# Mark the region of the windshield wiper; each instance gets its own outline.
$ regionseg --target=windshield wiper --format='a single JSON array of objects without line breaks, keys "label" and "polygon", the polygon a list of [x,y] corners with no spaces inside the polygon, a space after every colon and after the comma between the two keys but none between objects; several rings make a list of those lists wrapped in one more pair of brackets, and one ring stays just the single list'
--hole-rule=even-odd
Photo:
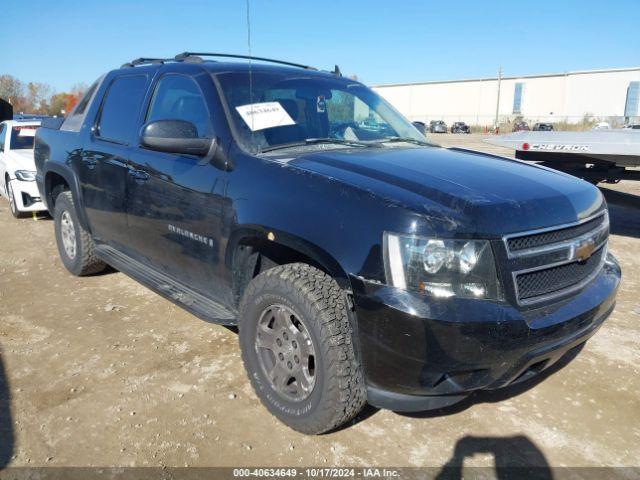
[{"label": "windshield wiper", "polygon": [[434,146],[431,143],[413,138],[409,137],[405,137],[391,136],[393,137],[388,137],[375,141],[375,143],[392,143],[401,142],[412,143],[417,145],[430,146]]},{"label": "windshield wiper", "polygon": [[287,143],[279,145],[271,146],[262,149],[261,153],[277,150],[317,144],[332,144],[361,147],[367,147],[371,145],[363,142],[343,139],[329,138],[308,138],[303,141]]}]

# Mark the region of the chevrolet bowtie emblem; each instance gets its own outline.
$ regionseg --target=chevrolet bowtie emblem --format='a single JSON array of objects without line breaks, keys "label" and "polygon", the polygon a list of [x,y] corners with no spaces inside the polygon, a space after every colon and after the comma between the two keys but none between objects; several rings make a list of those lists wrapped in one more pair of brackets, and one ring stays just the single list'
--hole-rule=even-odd
[{"label": "chevrolet bowtie emblem", "polygon": [[592,238],[587,240],[583,241],[576,245],[574,252],[574,256],[578,261],[582,261],[586,260],[591,257],[596,248],[595,242]]}]

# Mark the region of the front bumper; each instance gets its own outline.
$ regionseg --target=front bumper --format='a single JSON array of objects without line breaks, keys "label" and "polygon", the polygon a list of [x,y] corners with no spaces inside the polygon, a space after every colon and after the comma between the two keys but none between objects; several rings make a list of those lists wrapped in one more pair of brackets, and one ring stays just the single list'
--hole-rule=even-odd
[{"label": "front bumper", "polygon": [[22,181],[15,178],[11,180],[11,187],[14,193],[16,205],[19,211],[23,212],[40,211],[46,210],[46,207],[41,199],[37,184],[35,181]]},{"label": "front bumper", "polygon": [[507,303],[464,299],[449,299],[437,300],[356,277],[351,278],[357,317],[358,339],[370,403],[378,407],[402,411],[414,411],[438,408],[461,400],[474,390],[499,388],[537,375],[594,334],[614,308],[615,298],[621,275],[619,266],[613,256],[608,255],[606,263],[596,279],[574,296],[550,306],[521,310]]}]

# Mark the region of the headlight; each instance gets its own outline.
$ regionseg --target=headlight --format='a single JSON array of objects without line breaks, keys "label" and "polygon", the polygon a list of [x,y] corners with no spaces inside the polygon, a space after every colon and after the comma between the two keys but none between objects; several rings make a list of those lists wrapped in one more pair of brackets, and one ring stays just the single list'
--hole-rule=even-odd
[{"label": "headlight", "polygon": [[36,177],[36,171],[18,170],[14,173],[18,179],[18,180],[25,181],[35,181]]},{"label": "headlight", "polygon": [[494,257],[489,240],[451,240],[400,235],[384,233],[384,244],[385,266],[387,282],[394,287],[424,292],[437,297],[459,297],[497,300],[502,298],[502,293],[496,270]]}]

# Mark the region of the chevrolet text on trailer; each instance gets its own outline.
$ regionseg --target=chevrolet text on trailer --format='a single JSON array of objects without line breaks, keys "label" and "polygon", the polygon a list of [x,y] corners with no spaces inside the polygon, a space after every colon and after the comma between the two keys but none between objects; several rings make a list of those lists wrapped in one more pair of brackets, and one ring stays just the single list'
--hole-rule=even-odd
[{"label": "chevrolet text on trailer", "polygon": [[515,150],[517,159],[537,162],[545,166],[577,176],[595,184],[600,182],[615,183],[623,179],[632,180],[640,180],[640,172],[629,168],[640,167],[640,130],[629,129],[597,130],[586,132],[562,132],[544,131],[522,132],[487,138],[485,142]]},{"label": "chevrolet text on trailer", "polygon": [[[373,91],[356,81],[301,65],[255,58],[249,63],[225,60],[234,55],[183,54],[172,60],[140,59],[100,77],[65,122],[46,121],[36,134],[37,183],[54,220],[59,253],[66,268],[75,275],[95,274],[108,263],[206,321],[238,326],[242,358],[259,400],[282,422],[307,434],[332,430],[355,416],[366,402],[384,408],[409,412],[442,407],[462,400],[474,390],[500,388],[535,376],[593,335],[614,308],[621,268],[607,250],[609,223],[605,201],[597,188],[574,177],[509,159],[430,145],[419,131]],[[224,61],[204,61],[204,56],[223,57]]]},{"label": "chevrolet text on trailer", "polygon": [[11,212],[14,217],[18,218],[29,212],[43,211],[47,210],[42,202],[35,180],[36,171],[34,161],[34,153],[33,148],[36,129],[40,126],[40,121],[24,120],[25,121],[8,120],[0,123],[0,179],[0,192],[9,202]]}]

